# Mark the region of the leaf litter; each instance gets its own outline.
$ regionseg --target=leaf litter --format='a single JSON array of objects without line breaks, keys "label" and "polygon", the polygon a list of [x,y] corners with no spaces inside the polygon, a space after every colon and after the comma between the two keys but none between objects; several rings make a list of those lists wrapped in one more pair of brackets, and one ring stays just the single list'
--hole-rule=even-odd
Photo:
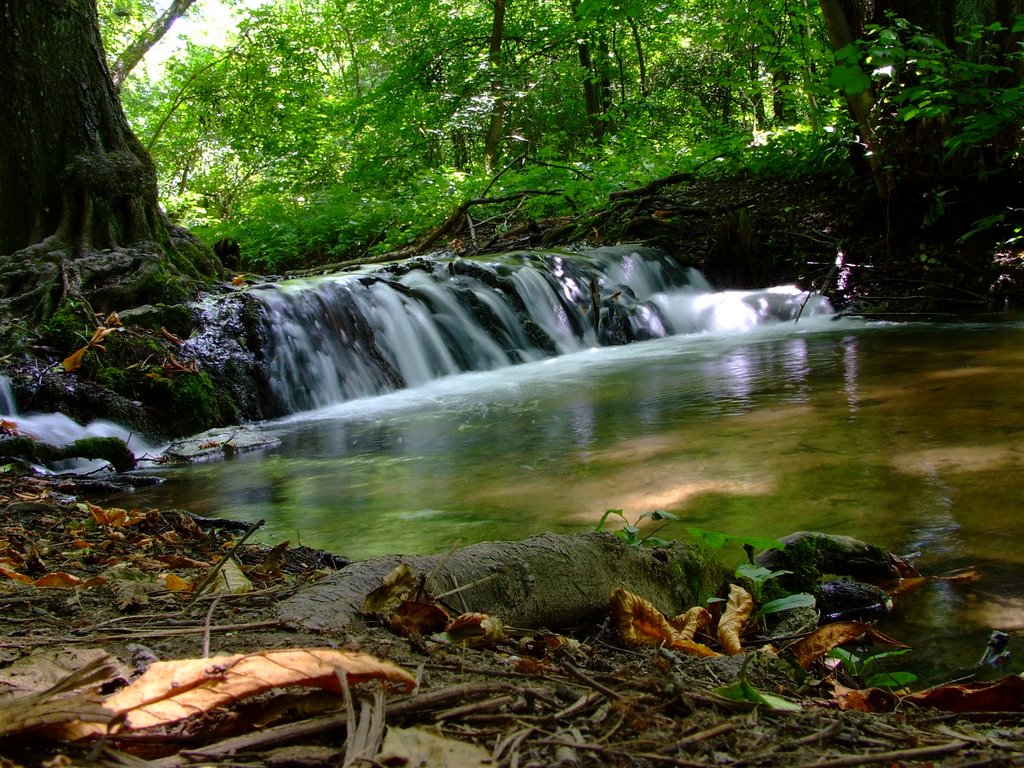
[{"label": "leaf litter", "polygon": [[[302,766],[372,765],[503,766],[681,766],[1024,765],[1024,685],[1016,675],[992,683],[966,681],[913,694],[878,689],[860,690],[823,663],[830,649],[867,635],[879,642],[900,645],[868,625],[828,625],[791,636],[765,637],[749,597],[734,591],[717,622],[705,609],[669,619],[640,597],[619,589],[609,597],[608,621],[564,636],[536,629],[505,627],[499,616],[451,615],[423,588],[428,574],[398,573],[369,600],[367,621],[331,634],[316,634],[284,625],[274,617],[277,602],[346,561],[308,548],[245,543],[237,526],[199,520],[184,512],[107,508],[65,497],[46,483],[0,475],[0,767],[69,765],[71,761],[164,768],[193,765]],[[230,579],[214,578],[229,565]]]}]

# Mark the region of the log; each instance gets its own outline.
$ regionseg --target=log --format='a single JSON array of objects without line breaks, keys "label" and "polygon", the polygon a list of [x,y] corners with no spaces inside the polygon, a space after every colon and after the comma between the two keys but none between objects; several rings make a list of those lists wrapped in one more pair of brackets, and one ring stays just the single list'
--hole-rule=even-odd
[{"label": "log", "polygon": [[646,598],[671,617],[713,595],[728,576],[726,569],[696,542],[674,542],[661,548],[632,547],[611,533],[593,532],[571,535],[544,534],[518,542],[483,542],[444,555],[387,556],[354,563],[301,590],[278,607],[278,619],[315,631],[339,630],[358,618],[366,596],[381,584],[384,577],[403,563],[426,578],[426,589],[435,596],[461,589],[444,600],[455,613],[469,611],[491,614],[513,627],[560,629],[603,620],[609,613],[609,594],[619,586]]}]

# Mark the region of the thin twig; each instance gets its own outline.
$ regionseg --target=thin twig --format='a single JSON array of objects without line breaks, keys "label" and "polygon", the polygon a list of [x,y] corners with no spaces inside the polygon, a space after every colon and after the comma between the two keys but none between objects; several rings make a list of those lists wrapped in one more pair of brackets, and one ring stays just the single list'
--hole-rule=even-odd
[{"label": "thin twig", "polygon": [[261,519],[253,524],[249,529],[213,567],[206,577],[199,582],[193,589],[194,596],[182,610],[181,613],[186,614],[193,606],[202,594],[205,589],[210,585],[227,562],[234,556],[245,541],[260,528],[265,524],[265,520]]}]

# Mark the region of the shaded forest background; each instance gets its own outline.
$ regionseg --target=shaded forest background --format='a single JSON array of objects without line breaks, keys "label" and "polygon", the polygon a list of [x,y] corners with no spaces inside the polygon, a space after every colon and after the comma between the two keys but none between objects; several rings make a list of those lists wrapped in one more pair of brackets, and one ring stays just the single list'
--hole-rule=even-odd
[{"label": "shaded forest background", "polygon": [[638,0],[281,0],[239,10],[238,32],[220,46],[185,41],[159,66],[132,68],[129,53],[161,9],[148,0],[100,0],[101,30],[130,124],[156,162],[163,204],[173,220],[212,242],[236,241],[241,249],[237,269],[266,272],[392,253],[417,244],[465,201],[484,197],[508,199],[476,215],[497,231],[578,214],[606,204],[611,194],[680,172],[711,178],[741,175],[793,182],[826,176],[835,183],[835,205],[862,210],[864,226],[922,265],[963,258],[995,267],[976,277],[982,292],[1019,260],[1017,248],[1023,223],[1019,167],[1024,97],[1020,2],[811,3],[804,0],[666,0],[657,4]]}]

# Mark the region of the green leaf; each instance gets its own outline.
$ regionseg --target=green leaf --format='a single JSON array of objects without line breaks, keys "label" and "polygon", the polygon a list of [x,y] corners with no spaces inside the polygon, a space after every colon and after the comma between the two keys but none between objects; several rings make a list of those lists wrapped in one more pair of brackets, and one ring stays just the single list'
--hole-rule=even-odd
[{"label": "green leaf", "polygon": [[713,693],[731,700],[765,705],[776,711],[798,711],[802,709],[800,704],[769,694],[763,693],[752,686],[742,675],[741,679],[731,685],[715,688]]},{"label": "green leaf", "polygon": [[712,549],[719,549],[727,543],[732,542],[749,545],[757,549],[784,549],[784,545],[776,539],[761,537],[749,537],[737,536],[696,528],[687,528],[687,533],[700,541]]},{"label": "green leaf", "polygon": [[865,682],[866,687],[885,688],[903,688],[917,681],[917,676],[908,672],[895,671],[897,672],[880,673],[869,677]]},{"label": "green leaf", "polygon": [[830,86],[837,90],[841,90],[847,95],[855,95],[868,90],[871,86],[871,80],[859,66],[843,65],[837,65],[831,70],[828,81]]},{"label": "green leaf", "polygon": [[607,509],[595,527],[595,531],[599,531],[603,530],[609,516],[614,515],[619,517],[625,520],[625,516],[622,509]]},{"label": "green leaf", "polygon": [[766,603],[759,610],[759,615],[765,615],[803,607],[814,607],[816,603],[813,595],[806,593],[797,593],[773,600]]}]

